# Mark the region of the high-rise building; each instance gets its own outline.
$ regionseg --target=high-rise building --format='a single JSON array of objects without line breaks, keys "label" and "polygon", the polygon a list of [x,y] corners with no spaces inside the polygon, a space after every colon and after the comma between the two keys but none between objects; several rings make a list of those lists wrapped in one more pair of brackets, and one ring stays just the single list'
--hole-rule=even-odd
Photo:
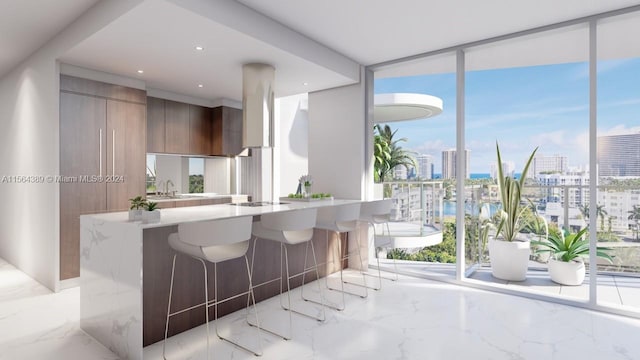
[{"label": "high-rise building", "polygon": [[[515,169],[515,165],[513,161],[503,161],[502,163],[503,173],[504,171],[504,176],[513,177],[514,175]],[[499,176],[497,176],[498,172],[497,162],[494,162],[490,164],[490,174],[491,178],[495,179]]]},{"label": "high-rise building", "polygon": [[534,158],[531,164],[531,168],[528,173],[528,177],[533,178],[541,174],[548,173],[565,173],[568,169],[568,161],[566,156],[558,155],[547,156],[543,155],[537,154]]},{"label": "high-rise building", "polygon": [[604,136],[597,137],[597,152],[598,174],[602,177],[627,177],[631,176],[636,177],[640,176],[640,133],[632,134]]},{"label": "high-rise building", "polygon": [[408,177],[408,171],[406,167],[401,165],[399,165],[393,168],[393,178],[397,180],[406,180]]},{"label": "high-rise building", "polygon": [[422,154],[416,157],[417,169],[416,176],[422,179],[433,179],[433,165],[434,161],[433,156],[426,154]]},{"label": "high-rise building", "polygon": [[[442,179],[449,179],[458,178],[456,171],[457,167],[457,155],[455,149],[451,149],[442,151]],[[465,156],[466,160],[465,173],[463,178],[465,179],[469,178],[470,152],[468,149],[465,149]]]}]

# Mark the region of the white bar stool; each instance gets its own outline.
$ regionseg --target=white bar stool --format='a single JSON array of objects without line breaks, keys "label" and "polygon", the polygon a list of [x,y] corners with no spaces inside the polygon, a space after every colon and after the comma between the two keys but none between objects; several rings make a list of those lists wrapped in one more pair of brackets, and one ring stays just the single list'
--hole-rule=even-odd
[{"label": "white bar stool", "polygon": [[[387,232],[390,238],[389,222],[392,205],[392,199],[386,199],[384,200],[380,200],[365,202],[361,203],[360,214],[360,220],[368,223],[373,228],[374,242],[374,247],[376,252],[376,256],[378,271],[379,287],[370,287],[375,290],[379,290],[382,285],[382,279],[379,258],[377,255],[377,249],[380,247],[391,244],[389,238],[377,237],[375,225],[383,225],[382,235],[384,236],[384,228],[386,225]],[[391,278],[386,278],[393,281],[398,279],[396,262],[395,257],[393,259],[395,271],[395,279]]]},{"label": "white bar stool", "polygon": [[[321,300],[322,310],[322,316],[318,317],[292,309],[290,290],[290,279],[303,275],[303,287],[304,285],[304,275],[311,271],[315,271],[321,299],[322,299],[322,292],[319,283],[320,276],[319,275],[316,254],[312,240],[317,213],[317,209],[312,208],[291,211],[272,213],[261,215],[260,221],[253,223],[252,234],[256,237],[256,241],[253,248],[251,266],[252,270],[258,238],[273,241],[279,242],[281,247],[281,253],[280,298],[280,302],[283,309],[289,312],[289,336],[284,336],[262,327],[262,329],[283,338],[287,340],[291,339],[292,325],[292,312],[320,321],[325,321],[326,318],[324,304]],[[289,267],[289,259],[287,245],[292,245],[306,243],[311,245],[314,263],[312,267],[307,268],[307,264],[306,259],[308,254],[305,250],[305,259],[302,272],[291,275]],[[284,262],[286,273],[287,297],[287,307],[282,302],[282,297],[283,279],[282,266]]]},{"label": "white bar stool", "polygon": [[[337,257],[333,252],[332,257],[335,263],[336,258],[340,259],[340,277],[341,289],[336,289],[332,288],[327,284],[327,288],[331,290],[342,292],[342,307],[336,307],[329,305],[325,305],[340,311],[345,309],[345,293],[366,298],[368,295],[365,276],[363,275],[363,285],[357,284],[365,289],[365,294],[363,295],[345,291],[342,264],[345,260],[349,260],[350,254],[347,247],[344,256],[341,257],[342,241],[340,234],[344,232],[355,231],[358,223],[360,210],[360,203],[322,207],[318,209],[318,214],[315,228],[327,230],[327,259],[329,251],[328,231],[336,232],[338,240]],[[363,260],[360,247],[359,236],[356,236],[357,246],[357,253],[362,268]]]},{"label": "white bar stool", "polygon": [[[178,224],[178,233],[170,234],[168,240],[169,244],[176,252],[173,257],[171,281],[163,347],[163,358],[165,358],[166,339],[168,335],[169,317],[203,306],[205,307],[205,311],[207,335],[207,359],[209,359],[209,307],[214,307],[214,322],[216,334],[219,338],[232,344],[257,356],[262,355],[262,345],[259,327],[257,333],[259,351],[252,350],[229,339],[223,337],[219,334],[217,325],[218,311],[218,304],[222,303],[235,298],[246,295],[253,299],[253,306],[255,311],[255,299],[252,286],[248,259],[246,255],[251,237],[252,216],[246,216],[220,220],[206,221]],[[204,270],[204,280],[205,302],[194,306],[171,313],[171,307],[176,259],[178,253],[190,256],[201,262]],[[249,291],[224,299],[218,299],[217,263],[243,257],[244,255],[249,283]],[[208,276],[205,261],[214,263],[214,299],[210,300],[208,294]],[[256,321],[259,325],[258,315],[256,309]]]}]

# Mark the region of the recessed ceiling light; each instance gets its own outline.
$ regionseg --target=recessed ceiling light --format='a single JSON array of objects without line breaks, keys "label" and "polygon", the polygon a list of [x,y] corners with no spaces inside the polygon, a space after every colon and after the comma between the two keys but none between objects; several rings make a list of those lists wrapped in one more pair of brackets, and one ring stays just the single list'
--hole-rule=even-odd
[{"label": "recessed ceiling light", "polygon": [[303,84],[304,86],[308,86],[308,82],[304,82]]},{"label": "recessed ceiling light", "polygon": [[145,72],[142,70],[137,70],[137,73],[142,74]]},{"label": "recessed ceiling light", "polygon": [[198,84],[198,85],[199,88],[203,88],[204,87],[203,84]]},{"label": "recessed ceiling light", "polygon": [[200,46],[195,46],[195,50],[201,51],[204,50],[204,47]]}]

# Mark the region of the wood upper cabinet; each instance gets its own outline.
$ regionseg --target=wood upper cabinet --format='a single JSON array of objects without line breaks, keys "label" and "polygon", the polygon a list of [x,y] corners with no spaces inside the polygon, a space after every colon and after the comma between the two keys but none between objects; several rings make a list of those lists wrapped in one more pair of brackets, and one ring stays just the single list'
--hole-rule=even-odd
[{"label": "wood upper cabinet", "polygon": [[245,149],[242,146],[242,110],[237,109],[224,106],[213,108],[213,155],[231,156],[241,155]]},{"label": "wood upper cabinet", "polygon": [[165,152],[175,154],[189,154],[190,150],[189,142],[190,138],[189,131],[189,105],[185,103],[182,103],[169,100],[165,100]]},{"label": "wood upper cabinet", "polygon": [[148,97],[147,100],[147,147],[146,151],[150,153],[165,153],[165,100],[163,99]]},{"label": "wood upper cabinet", "polygon": [[211,108],[193,105],[189,105],[189,153],[195,155],[210,155],[213,153],[212,138],[212,113]]}]

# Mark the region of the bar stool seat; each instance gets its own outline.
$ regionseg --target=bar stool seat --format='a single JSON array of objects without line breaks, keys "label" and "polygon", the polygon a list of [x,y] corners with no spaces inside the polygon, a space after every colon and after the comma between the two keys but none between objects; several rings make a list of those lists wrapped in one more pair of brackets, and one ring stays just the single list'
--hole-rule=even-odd
[{"label": "bar stool seat", "polygon": [[[255,253],[258,242],[258,238],[266,240],[275,241],[280,243],[281,249],[280,253],[281,257],[280,290],[280,299],[281,307],[289,312],[289,335],[282,335],[263,327],[264,330],[281,337],[287,340],[291,339],[292,325],[292,313],[296,313],[319,321],[325,321],[326,318],[324,306],[321,299],[322,312],[322,316],[319,317],[296,310],[292,309],[290,290],[290,279],[303,275],[302,285],[304,288],[304,276],[307,272],[315,271],[319,281],[318,266],[314,248],[311,240],[313,236],[317,213],[317,209],[311,208],[291,211],[263,214],[258,222],[253,222],[252,233],[256,238],[252,254],[252,272]],[[290,275],[289,260],[287,245],[293,245],[307,243],[307,250],[310,243],[313,255],[314,265],[308,269],[306,259],[308,254],[305,250],[305,258],[303,268],[301,272],[296,274]],[[286,273],[287,297],[287,307],[282,303],[283,287],[283,280],[282,265],[285,265]],[[318,287],[322,300],[322,292],[318,282]]]},{"label": "bar stool seat", "polygon": [[[244,295],[248,295],[247,308],[252,298],[255,312],[256,322],[259,325],[259,321],[254,296],[248,259],[246,255],[248,249],[251,236],[252,216],[246,216],[233,218],[178,224],[178,233],[169,234],[168,242],[171,248],[177,252],[173,255],[170,289],[163,346],[163,358],[166,359],[166,340],[168,336],[169,323],[170,317],[204,306],[207,335],[207,359],[209,359],[210,340],[209,323],[209,308],[214,306],[214,322],[216,334],[219,338],[253,354],[258,356],[262,354],[262,345],[259,326],[258,325],[257,335],[259,350],[253,350],[220,335],[217,324],[218,312],[218,304]],[[171,312],[171,304],[173,296],[173,290],[176,260],[178,254],[183,254],[191,257],[201,262],[204,274],[204,302],[187,308]],[[217,263],[242,257],[244,257],[249,285],[247,291],[225,299],[220,299],[218,295]],[[205,262],[214,263],[214,298],[209,300],[207,267]]]},{"label": "bar stool seat", "polygon": [[[344,256],[341,256],[342,242],[340,233],[352,231],[356,231],[360,210],[360,203],[322,207],[318,209],[318,216],[316,224],[316,228],[320,229],[327,230],[327,258],[329,253],[328,232],[331,231],[338,233],[338,256],[332,255],[334,261],[340,258],[340,278],[341,288],[337,289],[329,287],[327,282],[327,288],[331,290],[342,292],[342,307],[333,307],[337,310],[344,310],[345,306],[345,293],[358,296],[364,298],[368,296],[366,284],[366,280],[363,274],[363,284],[354,284],[362,287],[366,290],[364,295],[345,291],[342,264],[343,261],[349,259],[350,253],[347,248]],[[357,249],[357,253],[362,267],[363,259],[361,253],[359,237],[356,235]]]}]

